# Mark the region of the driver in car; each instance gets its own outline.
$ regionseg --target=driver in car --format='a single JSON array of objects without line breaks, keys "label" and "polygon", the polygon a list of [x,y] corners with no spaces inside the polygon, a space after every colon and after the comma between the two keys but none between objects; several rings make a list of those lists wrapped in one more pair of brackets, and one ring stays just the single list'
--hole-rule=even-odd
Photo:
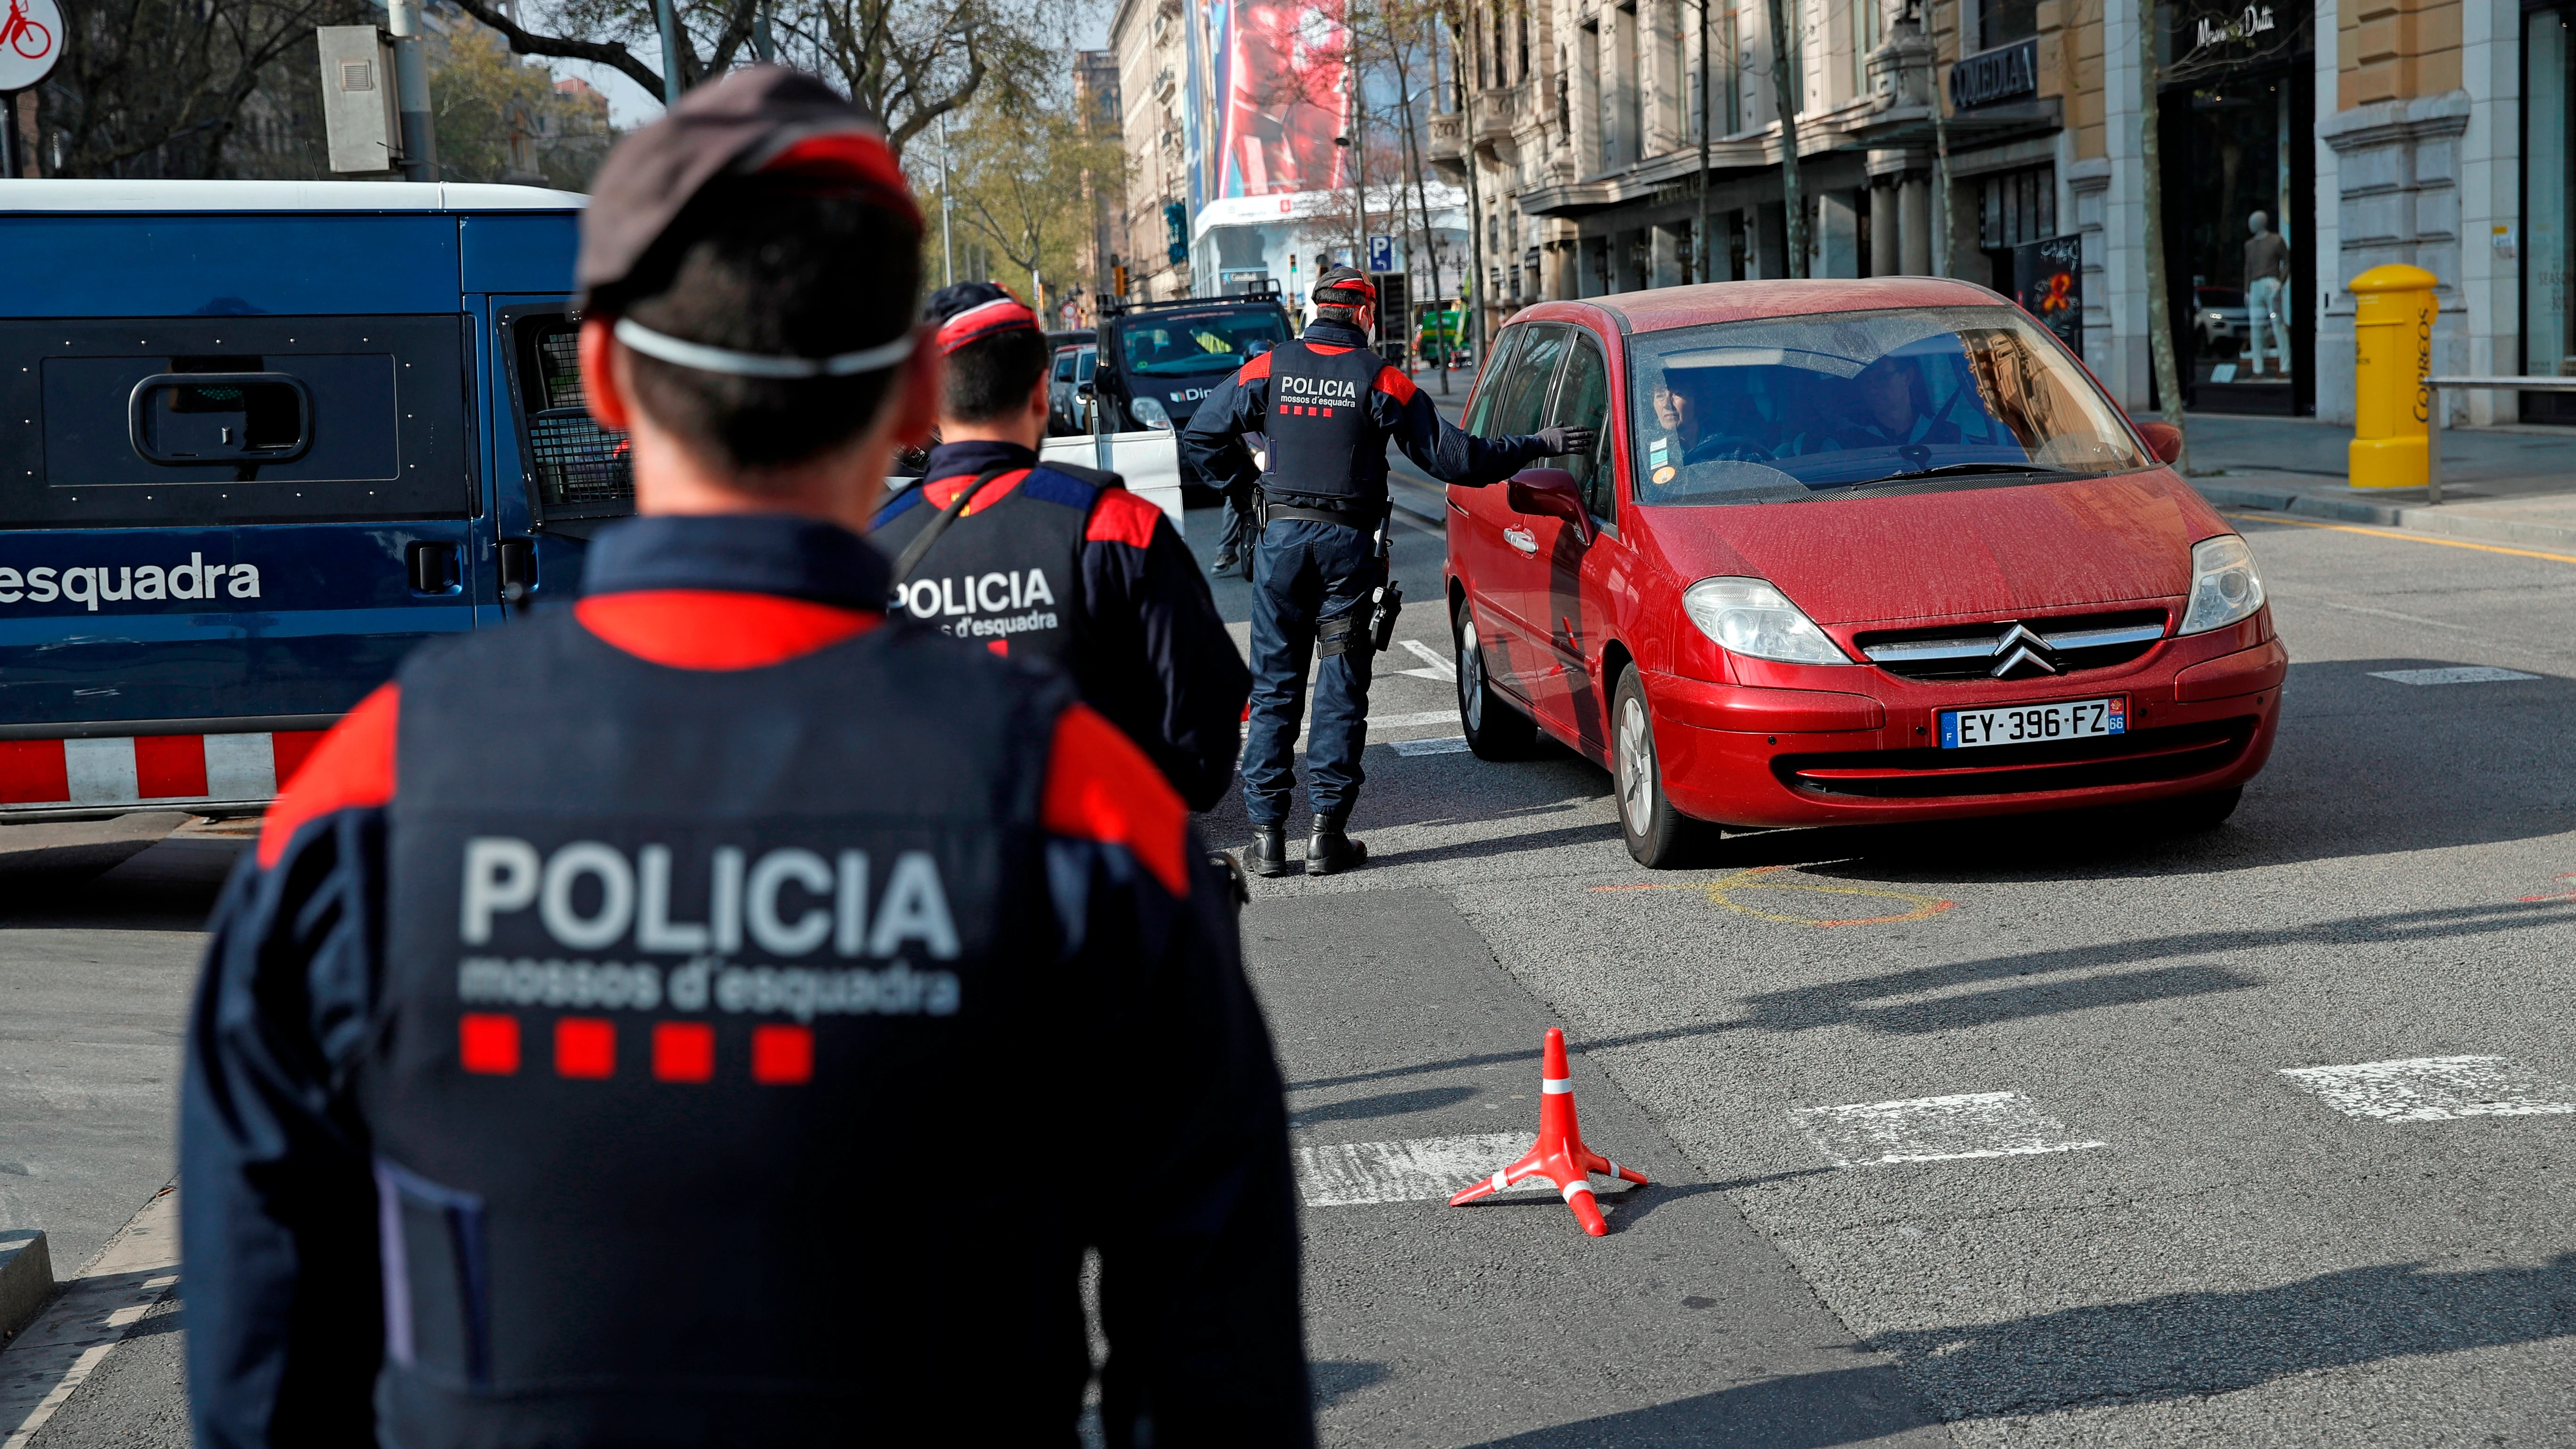
[{"label": "driver in car", "polygon": [[1917,358],[1891,353],[1872,363],[1860,373],[1854,383],[1857,416],[1842,417],[1833,432],[1837,443],[1844,449],[1878,448],[1959,443],[1962,435],[1957,425],[1932,416],[1928,385]]},{"label": "driver in car", "polygon": [[1763,461],[1773,456],[1756,438],[1762,424],[1750,409],[1749,400],[1738,400],[1732,408],[1708,400],[1702,387],[1691,385],[1706,373],[1670,374],[1651,388],[1650,399],[1659,426],[1671,435],[1673,454],[1682,464],[1720,459]]}]

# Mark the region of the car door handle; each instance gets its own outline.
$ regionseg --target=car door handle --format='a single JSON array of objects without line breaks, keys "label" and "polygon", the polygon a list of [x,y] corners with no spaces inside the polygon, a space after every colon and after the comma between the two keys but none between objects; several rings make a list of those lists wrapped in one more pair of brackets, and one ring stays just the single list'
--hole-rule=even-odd
[{"label": "car door handle", "polygon": [[417,541],[407,544],[406,555],[407,574],[413,592],[426,595],[438,595],[456,592],[460,585],[459,548],[453,543]]},{"label": "car door handle", "polygon": [[1505,527],[1502,533],[1504,539],[1514,548],[1525,555],[1534,556],[1538,550],[1538,545],[1535,535],[1523,528],[1517,526]]}]

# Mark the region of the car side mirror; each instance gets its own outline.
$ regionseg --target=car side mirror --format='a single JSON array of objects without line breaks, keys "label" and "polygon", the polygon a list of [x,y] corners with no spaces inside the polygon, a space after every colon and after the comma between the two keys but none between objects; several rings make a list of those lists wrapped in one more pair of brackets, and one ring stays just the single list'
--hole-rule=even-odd
[{"label": "car side mirror", "polygon": [[2174,425],[2158,421],[2149,421],[2137,424],[2140,434],[2155,456],[2162,462],[2169,465],[2175,463],[2182,455],[2184,439],[2182,431]]},{"label": "car side mirror", "polygon": [[1526,515],[1558,517],[1573,525],[1580,541],[1587,544],[1592,541],[1590,517],[1578,485],[1569,471],[1558,468],[1530,468],[1516,475],[1508,483],[1508,504],[1513,512]]}]

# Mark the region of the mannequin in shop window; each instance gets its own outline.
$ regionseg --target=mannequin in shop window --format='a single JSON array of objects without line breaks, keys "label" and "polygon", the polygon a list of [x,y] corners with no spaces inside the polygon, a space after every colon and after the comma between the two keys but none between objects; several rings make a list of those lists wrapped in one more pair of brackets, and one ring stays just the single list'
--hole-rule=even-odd
[{"label": "mannequin in shop window", "polygon": [[2258,210],[2248,217],[2251,236],[2244,249],[2248,330],[2249,376],[2263,376],[2267,336],[2279,376],[2288,376],[2289,362],[2282,294],[2291,264],[2290,244],[2271,227],[2269,215]]}]

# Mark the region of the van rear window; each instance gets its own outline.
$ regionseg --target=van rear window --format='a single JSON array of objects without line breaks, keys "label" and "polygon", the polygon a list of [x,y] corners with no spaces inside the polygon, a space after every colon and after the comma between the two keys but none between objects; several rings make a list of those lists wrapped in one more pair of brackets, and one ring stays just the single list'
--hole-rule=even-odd
[{"label": "van rear window", "polygon": [[0,321],[0,413],[23,421],[0,432],[0,528],[66,528],[465,517],[477,497],[461,321],[452,317],[225,317],[91,322]]},{"label": "van rear window", "polygon": [[625,433],[603,428],[587,413],[578,363],[579,318],[560,309],[506,313],[533,508],[539,521],[625,516],[633,511],[633,477]]}]

